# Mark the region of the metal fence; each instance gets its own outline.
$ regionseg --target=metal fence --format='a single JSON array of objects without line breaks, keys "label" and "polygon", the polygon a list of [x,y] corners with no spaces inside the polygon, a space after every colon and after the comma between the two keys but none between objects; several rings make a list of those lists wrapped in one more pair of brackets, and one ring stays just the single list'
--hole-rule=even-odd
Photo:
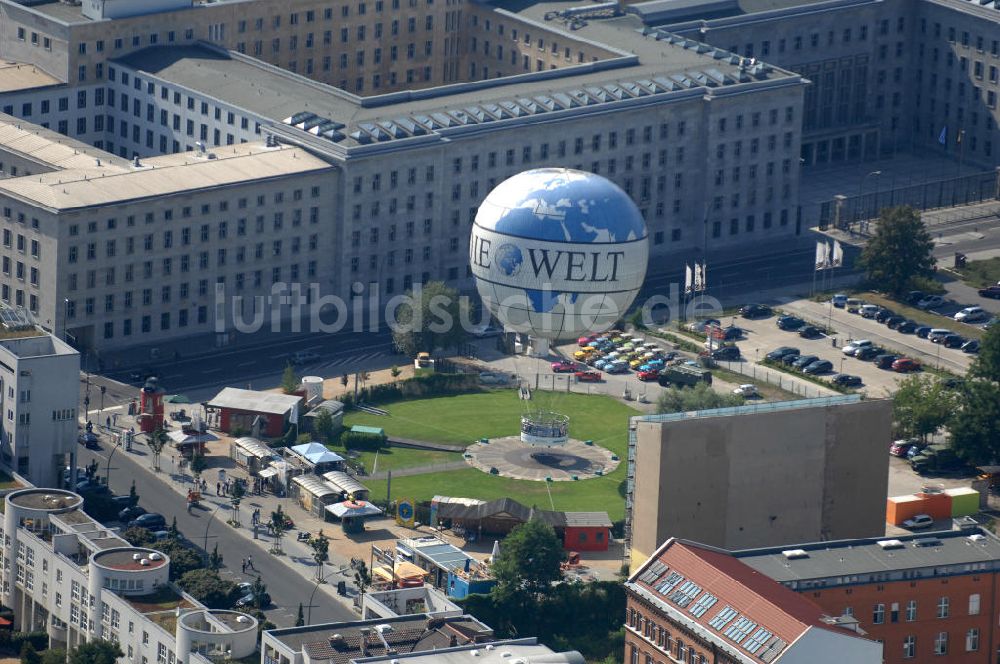
[{"label": "metal fence", "polygon": [[975,204],[1000,199],[1000,178],[996,170],[969,175],[894,188],[884,191],[874,191],[852,196],[842,195],[821,204],[819,225],[822,230],[832,226],[846,228],[851,224],[876,218],[882,208],[904,205],[923,211],[927,210]]},{"label": "metal fence", "polygon": [[719,366],[733,372],[807,398],[828,397],[836,394],[836,391],[829,388],[824,388],[799,377],[750,362],[718,362]]}]

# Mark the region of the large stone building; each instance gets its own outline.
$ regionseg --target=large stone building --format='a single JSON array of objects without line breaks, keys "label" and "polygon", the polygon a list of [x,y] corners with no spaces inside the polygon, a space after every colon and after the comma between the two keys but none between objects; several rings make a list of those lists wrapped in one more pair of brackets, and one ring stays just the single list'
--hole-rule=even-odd
[{"label": "large stone building", "polygon": [[[707,240],[720,247],[777,239],[797,233],[799,128],[805,80],[795,74],[664,33],[643,35],[639,18],[628,15],[570,32],[533,18],[478,4],[411,2],[336,3],[219,2],[180,6],[176,2],[30,3],[3,0],[0,55],[35,69],[13,68],[0,107],[16,118],[8,131],[57,132],[108,153],[87,152],[83,165],[25,168],[23,151],[8,148],[0,199],[12,229],[24,222],[57,261],[35,284],[0,275],[10,297],[58,330],[65,326],[84,347],[102,348],[233,327],[232,316],[212,308],[212,283],[223,283],[229,295],[264,296],[275,281],[315,283],[321,295],[398,294],[416,283],[440,278],[465,291],[471,287],[467,256],[469,228],[479,202],[501,180],[531,167],[564,166],[607,174],[633,196],[649,223],[654,269],[668,255],[700,249]],[[252,162],[272,164],[259,179],[229,174],[218,183],[197,174]],[[132,186],[112,197],[78,194],[111,186],[99,176],[112,170]],[[164,177],[167,164],[189,177]],[[280,192],[257,193],[263,179]],[[139,155],[139,165],[121,162]]]},{"label": "large stone building", "polygon": [[661,542],[675,536],[726,549],[779,545],[798,541],[872,537],[884,533],[888,467],[887,447],[891,441],[891,402],[887,400],[863,400],[858,394],[635,418],[631,419],[626,507],[626,545],[633,569],[646,560]]}]

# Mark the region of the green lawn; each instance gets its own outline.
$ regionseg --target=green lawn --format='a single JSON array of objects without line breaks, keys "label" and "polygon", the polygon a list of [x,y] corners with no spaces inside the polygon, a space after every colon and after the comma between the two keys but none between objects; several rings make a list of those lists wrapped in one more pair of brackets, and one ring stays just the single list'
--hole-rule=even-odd
[{"label": "green lawn", "polygon": [[1000,257],[995,257],[986,260],[974,261],[968,262],[965,268],[957,270],[962,277],[963,281],[976,288],[984,288],[988,286],[995,285],[1000,281]]},{"label": "green lawn", "polygon": [[[354,459],[363,464],[368,473],[435,464],[440,464],[463,460],[462,454],[455,452],[443,452],[396,447],[380,450],[377,457],[377,468],[375,464],[376,453],[370,452],[363,452]],[[330,449],[343,455],[343,449],[335,446]]]},{"label": "green lawn", "polygon": [[911,319],[922,325],[927,325],[933,327],[949,328],[968,338],[982,339],[983,332],[979,327],[957,323],[953,319],[901,303],[879,294],[868,292],[858,293],[857,297],[869,303],[886,307],[900,315]]},{"label": "green lawn", "polygon": [[[623,485],[625,477],[628,419],[639,412],[609,397],[577,394],[535,392],[535,407],[549,408],[570,416],[570,436],[579,439],[589,439],[619,455],[623,459],[617,470],[605,477],[571,482],[546,483],[515,480],[493,476],[472,468],[392,479],[392,498],[409,497],[419,501],[430,500],[435,494],[490,499],[507,496],[540,508],[577,511],[607,511],[612,519],[621,519],[624,513]],[[382,427],[389,435],[465,446],[482,437],[492,438],[517,434],[524,405],[514,390],[499,390],[452,396],[398,402],[382,406],[391,416],[378,416],[358,411],[348,412],[343,422],[348,427],[358,424]],[[390,454],[379,454],[378,470],[385,470],[452,461],[461,458],[452,453],[392,448]],[[367,481],[372,497],[380,499],[386,496],[386,481]],[[368,470],[374,455],[365,453],[360,457]]]}]

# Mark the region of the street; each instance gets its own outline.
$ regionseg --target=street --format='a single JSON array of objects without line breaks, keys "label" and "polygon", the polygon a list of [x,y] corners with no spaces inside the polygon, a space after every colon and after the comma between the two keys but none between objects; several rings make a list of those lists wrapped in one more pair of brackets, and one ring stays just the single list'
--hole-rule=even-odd
[{"label": "street", "polygon": [[[327,570],[328,582],[313,594],[317,586],[262,549],[248,543],[247,524],[239,534],[226,521],[229,515],[229,501],[206,495],[201,506],[188,513],[183,497],[163,482],[171,462],[165,453],[160,463],[164,471],[158,478],[148,469],[149,459],[143,446],[136,446],[129,454],[119,449],[111,458],[110,487],[116,495],[127,495],[134,478],[141,505],[164,516],[168,524],[176,517],[178,530],[199,549],[206,545],[209,552],[216,544],[225,561],[221,576],[235,582],[252,581],[256,575],[236,573],[242,559],[252,553],[254,565],[272,597],[274,605],[265,612],[268,618],[279,626],[290,626],[294,624],[299,603],[309,612],[309,597],[313,597],[310,619],[312,624],[358,619],[356,614],[326,593],[335,592],[337,579],[352,582],[353,576],[333,575],[333,567]],[[106,470],[111,449],[108,443],[102,441],[103,449],[99,451],[86,450],[80,446],[79,464],[81,468],[95,459],[100,463],[99,475],[103,476]],[[251,495],[243,501],[244,521],[249,524],[249,512],[255,503]]]}]

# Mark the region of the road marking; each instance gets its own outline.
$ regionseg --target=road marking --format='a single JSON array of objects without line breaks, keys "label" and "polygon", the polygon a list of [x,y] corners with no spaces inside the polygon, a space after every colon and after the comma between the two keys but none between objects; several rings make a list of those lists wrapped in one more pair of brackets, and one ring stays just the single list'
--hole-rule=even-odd
[{"label": "road marking", "polygon": [[236,366],[241,367],[243,367],[252,366],[258,363],[255,361],[249,361],[247,362],[241,363]]},{"label": "road marking", "polygon": [[206,369],[201,372],[202,374],[206,374],[220,372],[222,371],[222,368],[216,368],[212,369]]},{"label": "road marking", "polygon": [[[126,406],[122,405],[117,405],[115,406],[108,406],[103,409],[103,411],[107,411],[118,410],[122,409]],[[89,415],[102,412],[102,409],[93,409],[86,412]]]}]

